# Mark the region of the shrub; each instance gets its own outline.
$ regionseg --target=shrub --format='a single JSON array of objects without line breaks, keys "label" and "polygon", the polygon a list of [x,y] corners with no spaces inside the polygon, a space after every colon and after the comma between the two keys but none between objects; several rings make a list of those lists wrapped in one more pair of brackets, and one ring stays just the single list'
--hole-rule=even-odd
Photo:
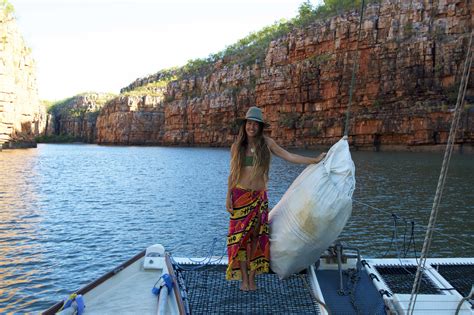
[{"label": "shrub", "polygon": [[[361,0],[325,0],[323,5],[317,6],[313,6],[309,0],[305,0],[299,7],[297,16],[289,21],[284,19],[275,22],[271,25],[265,27],[258,31],[252,32],[247,36],[228,46],[223,50],[219,52],[211,54],[206,58],[189,60],[186,65],[180,68],[174,69],[175,79],[182,79],[190,76],[199,75],[205,75],[211,72],[216,62],[222,60],[225,64],[230,65],[238,64],[243,65],[251,65],[263,61],[270,43],[284,36],[294,29],[304,27],[319,19],[323,19],[352,10],[358,10],[361,4]],[[158,78],[165,70],[163,70],[148,78]],[[323,56],[319,63],[327,61],[330,56]],[[368,3],[374,3],[379,1],[373,0],[369,0]],[[146,82],[148,80],[137,80]]]},{"label": "shrub", "polygon": [[69,143],[81,141],[82,140],[71,135],[65,134],[61,134],[59,135],[44,135],[36,137],[35,140],[38,143]]},{"label": "shrub", "polygon": [[295,129],[297,125],[297,123],[299,119],[299,114],[295,113],[285,113],[287,114],[281,114],[279,122],[280,126],[291,129]]},{"label": "shrub", "polygon": [[0,3],[0,11],[3,12],[4,12],[5,16],[7,16],[13,13],[14,13],[14,8],[12,4],[7,0],[1,0]]}]

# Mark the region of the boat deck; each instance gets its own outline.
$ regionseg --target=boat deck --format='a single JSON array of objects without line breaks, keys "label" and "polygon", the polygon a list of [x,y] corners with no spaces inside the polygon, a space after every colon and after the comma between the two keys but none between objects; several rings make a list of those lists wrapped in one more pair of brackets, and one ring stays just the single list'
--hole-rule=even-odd
[{"label": "boat deck", "polygon": [[373,284],[367,273],[362,270],[357,274],[343,273],[343,278],[344,292],[340,292],[340,286],[338,270],[317,270],[316,275],[325,301],[332,314],[374,314],[372,315],[386,314],[384,300]]},{"label": "boat deck", "polygon": [[[420,286],[415,305],[415,313],[428,314],[454,314],[457,309],[456,314],[474,314],[474,300],[463,297],[469,296],[474,283],[474,258],[428,258],[422,276]],[[379,292],[385,292],[384,299],[395,311],[403,314],[408,308],[411,297],[412,288],[418,263],[417,259],[404,259],[366,259],[365,264],[368,273]]]},{"label": "boat deck", "polygon": [[[213,257],[204,259],[172,258],[168,255],[146,255],[142,252],[117,268],[104,275],[100,278],[75,292],[84,296],[87,314],[137,313],[145,314],[328,314],[329,309],[331,314],[406,314],[411,298],[411,291],[418,261],[414,259],[368,259],[362,260],[343,255],[337,264],[332,256],[322,258],[302,272],[282,281],[274,272],[257,276],[258,291],[243,291],[239,289],[240,281],[225,281],[226,259]],[[413,314],[455,314],[455,310],[461,315],[474,315],[474,302],[471,291],[474,281],[474,258],[434,258],[427,259]],[[161,286],[160,277],[168,274],[174,283],[170,292],[161,289],[159,297],[150,292],[153,287]],[[63,303],[61,300],[43,313],[54,314],[61,309]]]},{"label": "boat deck", "polygon": [[259,288],[255,291],[240,291],[238,281],[226,281],[225,276],[226,265],[208,265],[198,269],[192,267],[187,270],[176,268],[178,281],[185,291],[190,313],[195,314],[318,314],[320,310],[318,304],[312,296],[307,274],[294,275],[284,280],[280,280],[276,274],[263,274],[257,276],[257,283]]},{"label": "boat deck", "polygon": [[[390,312],[404,312],[408,304],[416,270],[416,259],[368,259],[357,269],[353,260],[342,266],[342,282],[336,265],[322,262],[319,267],[312,266],[304,273],[295,275],[281,281],[276,274],[271,273],[257,276],[258,291],[244,292],[239,290],[239,281],[225,281],[226,262],[222,261],[218,264],[204,265],[196,264],[184,259],[174,265],[183,299],[187,307],[187,313],[196,314],[327,314],[326,307],[334,314],[386,314]],[[459,305],[460,314],[473,314],[472,301],[459,304],[462,297],[468,295],[474,280],[474,265],[472,259],[430,259],[423,275],[416,310],[422,313],[427,311],[431,314],[445,314]],[[321,306],[320,301],[326,304]]]}]

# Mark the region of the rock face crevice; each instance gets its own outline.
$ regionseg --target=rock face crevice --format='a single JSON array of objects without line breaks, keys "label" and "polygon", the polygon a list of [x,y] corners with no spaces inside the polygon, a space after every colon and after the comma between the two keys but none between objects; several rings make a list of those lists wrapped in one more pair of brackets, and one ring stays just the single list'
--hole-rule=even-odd
[{"label": "rock face crevice", "polygon": [[[156,98],[145,94],[133,97],[121,96],[105,104],[97,119],[97,143],[214,146],[230,146],[237,130],[236,118],[244,115],[249,106],[256,105],[264,110],[265,117],[271,125],[267,132],[284,147],[311,147],[332,145],[343,135],[349,100],[353,66],[357,62],[349,122],[349,137],[351,145],[360,148],[403,148],[426,147],[446,143],[472,26],[473,1],[445,0],[429,2],[418,0],[408,2],[387,0],[367,7],[361,28],[361,38],[358,42],[359,12],[354,12],[315,22],[303,28],[295,29],[269,44],[265,58],[248,65],[234,63],[231,56],[215,62],[206,73],[188,74],[170,82],[164,87],[163,96]],[[474,83],[471,75],[459,131],[456,138],[456,144],[472,148],[474,144]],[[158,74],[138,80],[123,90],[129,90],[158,81],[163,75]]]},{"label": "rock face crevice", "polygon": [[26,45],[19,31],[13,14],[2,8],[0,11],[0,145],[4,148],[26,147],[35,146],[35,137],[40,135],[44,130],[46,122],[46,118],[44,106],[40,103],[37,90],[35,64],[30,50]]},{"label": "rock face crevice", "polygon": [[162,132],[164,121],[163,100],[161,96],[154,96],[146,95],[144,96],[120,96],[108,102],[101,111],[97,121],[97,134],[96,139],[98,143],[105,144],[144,145],[149,145],[164,144]]}]

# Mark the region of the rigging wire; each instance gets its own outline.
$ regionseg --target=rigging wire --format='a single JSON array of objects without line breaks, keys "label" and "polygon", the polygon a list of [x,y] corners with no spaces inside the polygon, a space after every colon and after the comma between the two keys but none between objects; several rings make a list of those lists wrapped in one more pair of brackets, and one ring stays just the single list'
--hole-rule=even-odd
[{"label": "rigging wire", "polygon": [[222,255],[217,257],[213,256],[218,239],[216,236],[213,240],[211,247],[207,255],[203,258],[199,260],[199,261],[188,257],[187,259],[193,264],[191,265],[187,264],[183,264],[176,261],[172,255],[169,256],[173,264],[179,268],[186,271],[192,271],[200,269],[205,267],[209,265],[213,265],[218,264],[222,261],[223,257],[227,254],[226,249]]},{"label": "rigging wire", "polygon": [[420,282],[422,271],[425,269],[426,261],[430,248],[433,235],[433,229],[435,225],[439,207],[446,179],[450,161],[454,145],[455,136],[458,128],[460,116],[469,79],[470,71],[472,63],[472,45],[473,31],[471,31],[469,43],[458,93],[458,95],[446,148],[441,170],[431,212],[430,217],[425,236],[425,239],[420,257],[408,307],[408,314],[413,314],[416,301],[420,286]]},{"label": "rigging wire", "polygon": [[361,11],[359,23],[358,36],[356,50],[356,54],[357,54],[354,60],[354,62],[352,70],[351,82],[349,92],[349,99],[348,106],[346,111],[346,115],[344,132],[344,136],[348,136],[349,129],[350,111],[352,103],[353,92],[353,88],[355,83],[355,74],[358,66],[359,54],[360,56],[359,47],[361,35],[361,31],[365,5],[364,0],[362,0],[361,3]]},{"label": "rigging wire", "polygon": [[[397,257],[396,257],[400,262],[399,266],[409,275],[415,277],[415,273],[409,270],[406,265],[402,260],[403,258],[407,258],[408,252],[413,244],[413,256],[418,266],[419,260],[418,262],[415,240],[415,221],[408,222],[407,220],[393,213],[391,213],[394,222],[393,225],[392,236],[389,247],[385,253],[382,258],[386,257],[386,256],[394,244]],[[398,228],[397,219],[405,220],[405,225],[403,239],[403,248],[399,248],[398,245],[399,240],[398,237]],[[406,241],[407,227],[409,222],[411,226],[410,229],[410,237],[407,245]],[[376,210],[387,213],[388,212],[372,206],[366,205]],[[422,277],[421,280],[426,284],[430,284],[429,280]],[[452,288],[440,288],[445,290],[449,290]],[[474,246],[473,244],[467,244]]]},{"label": "rigging wire", "polygon": [[[353,199],[353,201],[366,207],[386,214],[391,216],[395,215],[399,219],[403,220],[406,223],[415,223],[415,221],[407,219],[399,215],[376,207],[366,203],[360,201],[355,199]],[[454,236],[441,232],[441,229],[437,228],[433,228],[433,232],[434,232],[447,238],[449,238],[460,242],[464,244],[469,246],[474,247],[474,243],[469,242]],[[419,226],[420,225],[415,226],[418,228]]]}]

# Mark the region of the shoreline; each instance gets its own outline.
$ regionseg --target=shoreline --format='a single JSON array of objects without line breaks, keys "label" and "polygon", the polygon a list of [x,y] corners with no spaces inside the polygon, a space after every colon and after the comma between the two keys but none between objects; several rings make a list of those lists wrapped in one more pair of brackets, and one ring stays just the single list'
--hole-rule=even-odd
[{"label": "shoreline", "polygon": [[[385,144],[387,145],[372,146],[350,145],[350,151],[393,152],[412,152],[416,153],[423,152],[429,152],[436,153],[445,152],[446,144],[440,144],[432,145],[428,144],[420,145],[394,144]],[[100,143],[74,142],[45,142],[45,144],[94,144],[100,146],[120,146],[167,147],[180,147],[213,148],[230,148],[230,146],[224,145],[213,145],[205,144],[201,145],[179,144],[126,144]],[[37,148],[38,143],[32,142],[9,142],[0,144],[0,153],[4,150],[11,150]],[[463,144],[454,144],[453,153],[458,154],[474,154],[474,144],[467,143]],[[331,146],[323,145],[318,146],[309,146],[301,147],[289,146],[285,148],[291,150],[300,149],[322,151],[328,150]]]}]

